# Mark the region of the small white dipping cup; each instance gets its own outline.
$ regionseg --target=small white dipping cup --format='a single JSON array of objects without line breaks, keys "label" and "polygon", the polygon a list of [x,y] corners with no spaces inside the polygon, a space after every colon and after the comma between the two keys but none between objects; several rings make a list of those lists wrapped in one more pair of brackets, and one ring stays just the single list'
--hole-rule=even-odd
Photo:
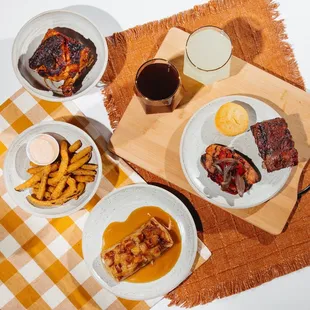
[{"label": "small white dipping cup", "polygon": [[[59,145],[57,140],[52,136],[48,134],[38,134],[28,141],[26,148],[27,157],[28,157],[30,161],[37,165],[41,166],[48,165],[55,161],[59,154]],[[36,139],[40,138],[41,137],[47,137],[52,144],[54,145],[55,149],[56,150],[54,155],[51,159],[51,160],[44,162],[38,162],[32,155],[30,151],[30,147],[33,141]],[[40,150],[36,150],[39,152],[40,152]]]}]

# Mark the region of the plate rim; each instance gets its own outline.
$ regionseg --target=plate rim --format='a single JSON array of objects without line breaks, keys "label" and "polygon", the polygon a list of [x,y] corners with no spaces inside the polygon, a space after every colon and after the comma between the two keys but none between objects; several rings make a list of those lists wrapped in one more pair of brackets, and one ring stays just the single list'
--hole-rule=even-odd
[{"label": "plate rim", "polygon": [[186,133],[189,127],[197,115],[203,110],[211,103],[215,101],[224,99],[228,101],[236,100],[238,99],[231,99],[237,97],[242,99],[243,98],[253,100],[258,102],[261,104],[266,105],[272,109],[280,118],[282,116],[278,112],[261,100],[253,97],[242,95],[228,95],[226,96],[221,96],[213,99],[209,101],[201,107],[190,117],[185,126],[183,130],[179,146],[179,156],[182,169],[184,175],[191,187],[200,197],[209,202],[219,207],[226,209],[240,210],[252,208],[262,204],[266,202],[274,197],[282,190],[290,176],[292,170],[290,167],[286,178],[283,178],[282,184],[277,191],[267,198],[258,203],[252,203],[246,206],[241,207],[227,206],[227,204],[216,202],[208,197],[198,189],[194,183],[189,175],[185,166],[184,158],[183,154],[184,142]]},{"label": "plate rim", "polygon": [[[183,202],[176,196],[169,191],[163,188],[158,186],[145,183],[136,183],[121,187],[111,192],[102,198],[95,206],[91,211],[85,223],[83,231],[82,240],[82,251],[85,263],[90,273],[101,286],[116,296],[133,300],[147,300],[157,298],[166,294],[171,291],[178,286],[190,275],[192,267],[195,261],[198,249],[198,238],[196,226],[193,218],[190,212]],[[191,260],[189,262],[187,271],[183,273],[185,274],[167,291],[160,291],[154,295],[141,298],[140,296],[131,296],[120,294],[115,294],[114,290],[105,283],[94,270],[92,266],[90,266],[88,262],[85,258],[86,249],[85,248],[86,241],[85,240],[87,233],[87,228],[90,224],[92,212],[97,208],[100,208],[102,204],[104,204],[106,199],[114,195],[116,195],[120,192],[129,188],[140,188],[153,188],[160,191],[165,194],[177,201],[181,204],[183,209],[187,214],[194,232],[193,239],[193,247]],[[138,285],[142,285],[145,283],[135,283]],[[157,282],[160,278],[156,280]],[[171,270],[173,270],[174,266]]]},{"label": "plate rim", "polygon": [[[40,13],[34,16],[24,23],[16,35],[14,39],[10,56],[12,65],[15,75],[23,87],[31,94],[43,100],[54,102],[66,102],[74,100],[80,97],[88,94],[90,90],[96,86],[101,79],[107,67],[109,55],[108,47],[106,38],[102,35],[99,29],[96,24],[92,22],[89,18],[79,13],[75,12],[65,9],[52,9]],[[44,94],[43,94],[30,84],[22,75],[15,61],[15,57],[17,53],[16,47],[17,41],[26,27],[29,27],[32,23],[34,21],[47,15],[53,14],[57,14],[62,13],[74,15],[78,18],[86,20],[95,30],[101,38],[101,43],[104,51],[105,57],[103,61],[101,70],[97,77],[89,87],[68,97],[62,96],[59,97],[55,96],[50,97]]]},{"label": "plate rim", "polygon": [[3,174],[4,182],[6,190],[9,195],[18,206],[26,212],[41,218],[59,218],[67,216],[80,210],[90,201],[97,191],[100,184],[101,178],[99,175],[98,177],[93,190],[83,204],[81,204],[70,210],[61,212],[60,213],[52,214],[38,213],[34,211],[35,206],[31,207],[31,209],[25,208],[24,205],[20,205],[18,201],[15,199],[15,195],[11,194],[9,189],[7,177],[8,154],[15,140],[22,138],[27,135],[29,131],[35,128],[45,125],[56,125],[58,124],[65,127],[69,127],[80,132],[91,140],[92,140],[95,147],[93,151],[96,153],[99,159],[98,163],[98,171],[102,171],[102,167],[101,156],[98,148],[93,138],[86,132],[80,128],[76,126],[69,123],[58,121],[52,121],[44,122],[44,121],[29,127],[25,130],[14,139],[10,145],[6,153],[3,168]]}]

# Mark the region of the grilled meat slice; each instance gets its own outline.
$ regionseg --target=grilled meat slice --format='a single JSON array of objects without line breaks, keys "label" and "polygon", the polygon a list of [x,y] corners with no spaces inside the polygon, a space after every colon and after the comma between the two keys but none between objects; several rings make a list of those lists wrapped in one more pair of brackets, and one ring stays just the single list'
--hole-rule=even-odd
[{"label": "grilled meat slice", "polygon": [[206,148],[206,153],[201,156],[201,162],[204,168],[206,169],[211,180],[221,186],[222,190],[234,195],[238,194],[242,197],[244,192],[248,191],[252,185],[260,181],[261,177],[259,172],[256,167],[245,158],[245,156],[238,152],[222,145],[216,144],[212,144]]},{"label": "grilled meat slice", "polygon": [[275,118],[275,119],[264,121],[251,126],[251,130],[258,148],[260,156],[263,160],[263,167],[267,169],[268,172],[279,170],[283,168],[294,166],[298,164],[298,153],[294,146],[294,142],[291,135],[286,122],[283,118]]},{"label": "grilled meat slice", "polygon": [[77,89],[74,84],[85,69],[93,65],[95,60],[95,56],[91,49],[83,44],[83,43],[66,35],[55,29],[49,29],[45,35],[41,43],[29,60],[29,64],[30,68],[37,71],[39,75],[46,79],[57,82],[64,81],[63,85],[60,87],[64,96],[70,96],[77,91]]}]

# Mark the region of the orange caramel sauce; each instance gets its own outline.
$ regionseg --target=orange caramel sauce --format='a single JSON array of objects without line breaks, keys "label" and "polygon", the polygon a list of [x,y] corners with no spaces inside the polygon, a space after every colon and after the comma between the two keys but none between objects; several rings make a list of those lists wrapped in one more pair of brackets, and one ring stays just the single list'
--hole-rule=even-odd
[{"label": "orange caramel sauce", "polygon": [[167,213],[158,207],[150,206],[146,206],[137,209],[131,213],[127,219],[123,222],[114,222],[109,224],[103,234],[103,251],[118,243],[124,238],[132,233],[136,230],[143,224],[148,221],[152,217],[154,217],[167,228],[169,224],[169,219],[171,219],[171,229],[169,232],[175,244],[169,249],[168,249],[158,258],[152,264],[150,263],[126,279],[125,281],[136,283],[141,283],[153,281],[159,279],[170,271],[178,260],[181,250],[181,235],[176,221]]}]

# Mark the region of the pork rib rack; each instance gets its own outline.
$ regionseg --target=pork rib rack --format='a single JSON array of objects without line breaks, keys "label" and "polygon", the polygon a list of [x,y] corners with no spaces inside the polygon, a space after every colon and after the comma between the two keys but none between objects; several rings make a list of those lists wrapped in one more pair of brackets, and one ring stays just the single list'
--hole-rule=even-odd
[{"label": "pork rib rack", "polygon": [[291,135],[286,122],[282,117],[273,119],[257,123],[251,126],[251,130],[258,148],[260,156],[263,160],[263,168],[266,168],[268,172],[272,172],[284,168],[294,166],[298,164],[298,153],[294,146],[294,142]]}]

